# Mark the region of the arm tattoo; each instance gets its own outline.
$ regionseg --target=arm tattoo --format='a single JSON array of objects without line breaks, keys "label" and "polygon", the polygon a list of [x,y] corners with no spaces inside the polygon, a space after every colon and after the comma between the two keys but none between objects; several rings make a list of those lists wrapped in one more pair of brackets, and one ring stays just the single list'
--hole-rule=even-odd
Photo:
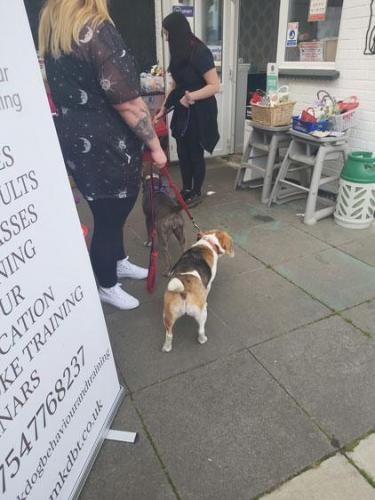
[{"label": "arm tattoo", "polygon": [[143,142],[147,143],[156,137],[156,133],[152,123],[150,114],[147,108],[142,107],[137,115],[137,120],[135,124],[131,127],[134,132]]}]

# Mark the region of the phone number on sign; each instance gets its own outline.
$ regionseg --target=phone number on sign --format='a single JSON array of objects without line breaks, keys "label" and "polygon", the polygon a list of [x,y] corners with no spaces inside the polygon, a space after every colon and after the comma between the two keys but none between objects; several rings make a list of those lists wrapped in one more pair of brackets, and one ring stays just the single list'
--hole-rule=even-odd
[{"label": "phone number on sign", "polygon": [[23,456],[28,455],[46,427],[50,417],[55,414],[60,404],[65,398],[75,381],[79,376],[85,364],[84,349],[83,344],[78,350],[64,370],[61,378],[57,379],[53,389],[48,393],[40,406],[32,417],[27,425],[27,429],[21,434],[18,445],[9,450],[6,456],[0,463],[0,492],[6,493],[7,489],[8,480],[16,477],[21,468]]}]

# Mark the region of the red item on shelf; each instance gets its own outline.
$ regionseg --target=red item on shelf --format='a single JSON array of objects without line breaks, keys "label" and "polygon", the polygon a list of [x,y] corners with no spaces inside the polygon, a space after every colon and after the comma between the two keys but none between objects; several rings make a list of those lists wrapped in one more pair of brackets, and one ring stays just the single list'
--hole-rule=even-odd
[{"label": "red item on shelf", "polygon": [[337,105],[340,111],[340,113],[344,113],[355,109],[359,106],[359,102],[357,97],[355,96],[350,96],[350,97],[341,101],[337,102]]},{"label": "red item on shelf", "polygon": [[304,109],[301,115],[301,120],[307,122],[317,122],[317,120],[314,114],[313,115],[314,111],[313,108],[307,108],[305,111]]},{"label": "red item on shelf", "polygon": [[262,97],[262,95],[256,91],[252,94],[250,101],[251,104],[256,104],[261,101]]}]

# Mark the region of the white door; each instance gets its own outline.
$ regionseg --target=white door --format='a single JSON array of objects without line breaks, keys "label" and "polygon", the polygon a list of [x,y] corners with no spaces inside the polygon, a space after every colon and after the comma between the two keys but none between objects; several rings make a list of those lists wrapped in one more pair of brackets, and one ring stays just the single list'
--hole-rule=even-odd
[{"label": "white door", "polygon": [[238,13],[238,6],[239,2],[234,0],[195,0],[195,34],[206,43],[213,53],[216,65],[221,81],[221,88],[219,94],[216,96],[218,104],[218,121],[220,136],[220,140],[214,151],[215,156],[227,155],[233,151],[234,123],[234,76],[236,72],[235,63],[237,55]]},{"label": "white door", "polygon": [[[195,34],[206,43],[213,53],[216,65],[221,81],[220,93],[216,96],[218,104],[218,121],[220,136],[220,140],[213,152],[213,156],[222,156],[233,152],[234,142],[234,115],[236,62],[237,57],[238,23],[239,0],[185,0],[181,2],[170,0],[163,0],[160,14],[164,17],[173,11],[173,5],[192,7],[193,17],[187,17]],[[172,161],[177,160],[176,145],[174,139],[170,137],[170,156]],[[168,67],[169,57],[168,44],[164,42],[163,52],[164,60],[164,66]]]}]

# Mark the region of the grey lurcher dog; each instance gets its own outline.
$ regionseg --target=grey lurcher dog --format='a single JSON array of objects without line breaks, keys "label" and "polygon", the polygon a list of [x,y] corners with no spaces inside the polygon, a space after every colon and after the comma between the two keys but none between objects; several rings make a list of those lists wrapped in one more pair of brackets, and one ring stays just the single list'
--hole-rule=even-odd
[{"label": "grey lurcher dog", "polygon": [[[162,259],[163,265],[163,275],[168,276],[171,266],[171,258],[168,246],[171,235],[175,236],[180,246],[181,254],[185,251],[185,245],[184,220],[181,214],[182,207],[170,195],[167,188],[163,184],[158,172],[153,171],[154,195],[153,199],[154,207],[154,215],[157,239],[156,246]],[[148,247],[151,243],[152,221],[151,196],[150,198],[151,188],[151,169],[145,167],[142,178],[143,192],[142,206],[145,217],[146,227],[148,239],[146,243]]]}]

